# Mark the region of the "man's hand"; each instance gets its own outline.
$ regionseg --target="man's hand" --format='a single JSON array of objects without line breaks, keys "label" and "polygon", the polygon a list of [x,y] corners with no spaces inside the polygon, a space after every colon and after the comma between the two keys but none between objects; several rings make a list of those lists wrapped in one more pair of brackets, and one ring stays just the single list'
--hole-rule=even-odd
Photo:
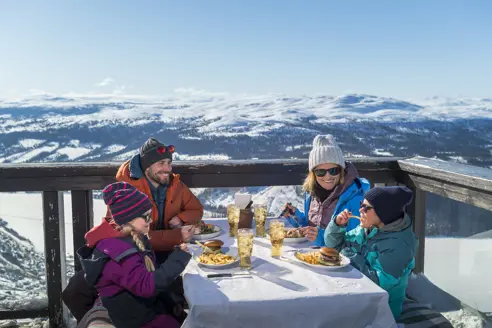
[{"label": "man's hand", "polygon": [[183,222],[181,220],[177,215],[170,220],[168,224],[171,229],[175,229],[176,228],[181,227],[183,226]]},{"label": "man's hand", "polygon": [[310,241],[312,242],[315,241],[318,235],[318,228],[316,227],[309,226],[301,229],[301,231],[306,238]]},{"label": "man's hand", "polygon": [[344,211],[339,214],[336,218],[336,221],[335,221],[338,226],[346,226],[350,217],[353,214],[346,209]]},{"label": "man's hand", "polygon": [[183,242],[187,243],[188,242],[189,242],[194,234],[195,225],[188,225],[187,226],[183,226],[181,229],[181,235]]}]

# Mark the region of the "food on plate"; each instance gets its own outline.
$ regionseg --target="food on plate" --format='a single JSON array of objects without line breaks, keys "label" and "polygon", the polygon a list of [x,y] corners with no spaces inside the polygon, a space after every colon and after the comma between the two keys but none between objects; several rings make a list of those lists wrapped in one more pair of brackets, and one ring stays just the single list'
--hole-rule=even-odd
[{"label": "food on plate", "polygon": [[319,257],[320,253],[318,252],[312,252],[304,253],[296,252],[295,256],[300,260],[307,263],[312,264],[319,264]]},{"label": "food on plate", "polygon": [[205,222],[201,221],[199,225],[195,228],[195,230],[194,234],[196,235],[203,234],[208,234],[216,232],[213,224],[206,224]]},{"label": "food on plate", "polygon": [[303,236],[300,229],[286,229],[284,232],[285,235],[284,238],[302,238]]},{"label": "food on plate", "polygon": [[199,262],[204,264],[221,265],[230,264],[236,261],[236,258],[230,255],[225,254],[221,253],[213,254],[208,253],[203,253],[198,259]]},{"label": "food on plate", "polygon": [[320,253],[319,260],[320,264],[328,266],[339,266],[340,264],[341,259],[338,251],[334,248],[322,247],[319,252]]},{"label": "food on plate", "polygon": [[[223,241],[216,239],[212,239],[214,240],[209,240],[204,242],[203,245],[215,252],[219,251],[224,244]],[[204,252],[206,252],[205,250]]]},{"label": "food on plate", "polygon": [[334,266],[340,266],[341,259],[339,254],[337,250],[333,248],[324,247],[319,250],[321,251],[310,252],[306,253],[296,252],[295,256],[300,260],[309,264],[315,265]]}]

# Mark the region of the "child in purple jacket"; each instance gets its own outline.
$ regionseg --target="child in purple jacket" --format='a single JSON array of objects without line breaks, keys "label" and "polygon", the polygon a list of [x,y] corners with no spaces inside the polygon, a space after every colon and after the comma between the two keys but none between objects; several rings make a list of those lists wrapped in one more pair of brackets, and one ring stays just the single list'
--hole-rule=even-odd
[{"label": "child in purple jacket", "polygon": [[97,289],[98,294],[114,325],[118,328],[135,328],[139,327],[150,328],[156,327],[165,328],[172,328],[181,326],[171,314],[173,301],[166,297],[166,291],[171,284],[184,270],[191,257],[188,252],[185,244],[175,248],[166,261],[156,268],[155,256],[151,249],[147,234],[151,217],[152,204],[148,197],[126,182],[118,182],[107,186],[103,191],[103,197],[121,234],[117,237],[102,236],[94,248],[84,247],[76,251],[85,273],[85,277],[89,284]]}]

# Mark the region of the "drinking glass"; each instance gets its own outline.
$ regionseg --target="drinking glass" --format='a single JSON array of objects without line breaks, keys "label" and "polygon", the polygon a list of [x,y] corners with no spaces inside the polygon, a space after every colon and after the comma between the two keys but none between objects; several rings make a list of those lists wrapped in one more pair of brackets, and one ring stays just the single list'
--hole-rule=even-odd
[{"label": "drinking glass", "polygon": [[265,237],[266,233],[265,230],[265,226],[267,218],[267,208],[266,204],[257,204],[255,205],[254,206],[254,215],[256,231],[256,236],[261,237]]},{"label": "drinking glass", "polygon": [[241,268],[246,269],[251,269],[252,265],[251,264],[251,258],[253,247],[254,238],[254,234],[252,229],[239,229],[237,232],[238,251],[240,259],[240,263],[239,264]]},{"label": "drinking glass", "polygon": [[239,223],[240,209],[237,205],[233,204],[229,204],[227,207],[227,217],[229,225],[229,235],[234,238],[237,234],[238,226]]},{"label": "drinking glass", "polygon": [[271,252],[272,257],[280,257],[282,253],[282,249],[284,238],[284,222],[280,220],[271,220],[270,223],[269,229],[270,239],[272,245]]}]

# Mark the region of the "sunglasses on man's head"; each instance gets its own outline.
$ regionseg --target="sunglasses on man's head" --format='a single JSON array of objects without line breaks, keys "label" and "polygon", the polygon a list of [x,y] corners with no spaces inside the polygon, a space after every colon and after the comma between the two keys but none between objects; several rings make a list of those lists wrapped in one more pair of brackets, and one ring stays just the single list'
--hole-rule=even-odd
[{"label": "sunglasses on man's head", "polygon": [[172,153],[176,152],[175,151],[175,147],[174,145],[171,145],[167,146],[161,146],[157,147],[157,152],[161,154],[163,154],[167,152]]},{"label": "sunglasses on man's head", "polygon": [[336,176],[340,174],[341,168],[339,167],[332,167],[334,168],[326,169],[322,169],[320,168],[312,170],[317,177],[324,177],[327,173],[332,176]]},{"label": "sunglasses on man's head", "polygon": [[363,203],[363,201],[361,201],[360,204],[360,210],[361,210],[365,213],[366,213],[370,210],[374,208],[374,207]]}]

